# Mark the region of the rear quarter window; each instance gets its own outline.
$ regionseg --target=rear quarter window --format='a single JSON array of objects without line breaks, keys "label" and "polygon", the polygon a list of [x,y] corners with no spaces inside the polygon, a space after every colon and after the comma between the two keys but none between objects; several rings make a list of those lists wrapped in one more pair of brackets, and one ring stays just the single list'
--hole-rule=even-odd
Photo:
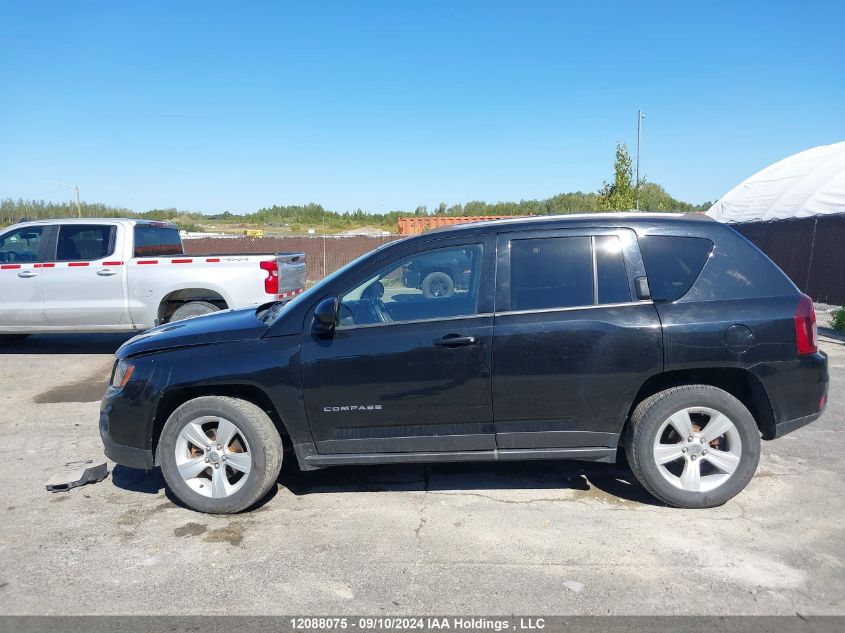
[{"label": "rear quarter window", "polygon": [[674,301],[684,296],[690,289],[702,270],[713,249],[713,242],[705,238],[656,235],[639,237],[639,245],[645,266],[652,299],[658,301]]},{"label": "rear quarter window", "polygon": [[183,249],[178,229],[174,227],[137,225],[134,228],[134,257],[166,256],[183,254]]}]

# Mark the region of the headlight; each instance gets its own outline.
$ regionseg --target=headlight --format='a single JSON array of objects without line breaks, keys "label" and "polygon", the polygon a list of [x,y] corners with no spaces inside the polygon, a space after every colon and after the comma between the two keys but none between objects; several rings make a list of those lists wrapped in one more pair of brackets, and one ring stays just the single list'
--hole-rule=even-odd
[{"label": "headlight", "polygon": [[134,370],[134,365],[130,364],[123,360],[119,360],[114,369],[112,377],[111,386],[119,389],[124,387],[130,379]]}]

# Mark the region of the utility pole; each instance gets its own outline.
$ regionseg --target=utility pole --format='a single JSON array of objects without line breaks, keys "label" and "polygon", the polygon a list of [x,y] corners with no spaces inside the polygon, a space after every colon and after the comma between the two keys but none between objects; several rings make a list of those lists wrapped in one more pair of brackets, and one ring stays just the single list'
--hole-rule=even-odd
[{"label": "utility pole", "polygon": [[82,217],[81,211],[80,196],[79,189],[78,185],[74,185],[58,182],[54,183],[63,187],[75,190],[76,194],[76,202],[79,219]]},{"label": "utility pole", "polygon": [[636,167],[636,189],[637,193],[636,198],[636,210],[639,211],[639,186],[640,178],[639,174],[640,168],[640,157],[641,135],[641,124],[645,114],[640,110],[638,110],[637,121],[637,144]]}]

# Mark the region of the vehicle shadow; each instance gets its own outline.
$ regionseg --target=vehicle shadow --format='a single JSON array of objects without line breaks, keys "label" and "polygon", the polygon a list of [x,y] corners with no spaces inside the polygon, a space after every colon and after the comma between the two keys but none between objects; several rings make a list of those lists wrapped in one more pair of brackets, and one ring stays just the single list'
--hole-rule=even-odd
[{"label": "vehicle shadow", "polygon": [[[577,490],[582,496],[657,506],[664,505],[649,494],[637,481],[626,463],[602,464],[561,460],[510,462],[476,462],[429,464],[402,464],[355,466],[337,466],[320,470],[304,472],[299,469],[292,452],[287,451],[278,483],[297,496],[328,493],[393,492],[442,492],[506,490]],[[154,495],[164,489],[169,500],[179,507],[187,507],[167,489],[159,468],[149,471],[139,470],[117,465],[112,472],[112,483],[120,489]],[[266,505],[278,492],[274,486],[269,493],[249,509],[254,510]]]},{"label": "vehicle shadow", "polygon": [[[116,465],[111,473],[111,480],[113,485],[124,490],[153,495],[158,495],[163,489],[168,500],[178,507],[191,510],[173,494],[171,490],[166,487],[164,478],[159,467],[149,470],[137,469]],[[247,511],[258,509],[270,501],[277,494],[278,486],[272,488],[269,492],[251,507]]]},{"label": "vehicle shadow", "polygon": [[126,341],[135,334],[114,333],[112,334],[37,334],[22,338],[13,337],[9,339],[0,334],[0,355],[60,354],[113,354]]},{"label": "vehicle shadow", "polygon": [[455,491],[502,490],[577,490],[586,497],[613,498],[620,501],[657,506],[664,505],[648,493],[637,481],[626,463],[606,464],[560,460],[509,462],[481,462],[373,465],[369,466],[340,466],[305,472],[300,471],[292,454],[287,456],[279,480],[280,484],[296,495],[346,492]]}]

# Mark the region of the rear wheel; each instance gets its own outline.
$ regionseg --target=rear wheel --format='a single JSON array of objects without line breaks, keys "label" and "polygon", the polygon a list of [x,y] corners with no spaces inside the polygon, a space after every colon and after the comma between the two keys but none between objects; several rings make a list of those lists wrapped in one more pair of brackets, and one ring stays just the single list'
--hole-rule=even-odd
[{"label": "rear wheel", "polygon": [[180,306],[174,311],[168,321],[172,322],[212,313],[221,309],[209,302],[201,301],[191,301]]},{"label": "rear wheel", "polygon": [[626,454],[635,476],[649,492],[669,505],[688,508],[703,508],[721,505],[743,490],[752,477],[759,462],[760,436],[755,420],[743,404],[727,392],[709,385],[690,385],[669,389],[649,397],[636,407],[631,418],[626,444]]},{"label": "rear wheel", "polygon": [[255,404],[235,398],[219,396],[202,396],[189,401],[177,408],[167,421],[162,431],[157,452],[159,464],[168,487],[185,505],[197,511],[209,513],[235,513],[250,507],[267,494],[278,478],[282,460],[282,443],[278,432],[269,416]]}]

